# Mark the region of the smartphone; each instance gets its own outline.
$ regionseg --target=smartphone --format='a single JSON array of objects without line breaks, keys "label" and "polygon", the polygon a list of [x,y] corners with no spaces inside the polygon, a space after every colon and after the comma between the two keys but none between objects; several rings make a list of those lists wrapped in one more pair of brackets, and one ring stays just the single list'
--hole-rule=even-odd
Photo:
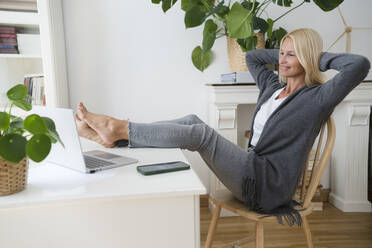
[{"label": "smartphone", "polygon": [[152,164],[147,165],[137,166],[137,171],[142,174],[145,175],[151,175],[163,173],[178,171],[190,169],[189,165],[181,161],[175,161],[173,162],[168,162],[164,163]]}]

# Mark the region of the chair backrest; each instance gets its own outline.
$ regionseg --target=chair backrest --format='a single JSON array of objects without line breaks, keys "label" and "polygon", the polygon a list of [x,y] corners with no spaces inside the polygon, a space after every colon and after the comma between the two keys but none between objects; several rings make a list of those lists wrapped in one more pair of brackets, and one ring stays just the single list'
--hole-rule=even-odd
[{"label": "chair backrest", "polygon": [[[329,160],[331,156],[333,150],[335,139],[335,126],[334,121],[332,116],[330,116],[326,123],[323,124],[321,130],[314,156],[311,171],[310,168],[311,164],[309,163],[311,155],[309,155],[307,160],[306,167],[302,176],[300,184],[302,187],[300,193],[300,201],[303,208],[308,208],[320,182],[321,178]],[[327,135],[326,142],[323,149],[322,148],[323,138],[326,126],[327,126]],[[310,180],[308,186],[306,184],[306,180],[310,175]]]}]

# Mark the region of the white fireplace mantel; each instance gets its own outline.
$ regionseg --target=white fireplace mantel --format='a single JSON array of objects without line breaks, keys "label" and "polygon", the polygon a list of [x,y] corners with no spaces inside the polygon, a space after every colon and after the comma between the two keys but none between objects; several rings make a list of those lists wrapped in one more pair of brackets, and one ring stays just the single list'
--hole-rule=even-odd
[{"label": "white fireplace mantel", "polygon": [[[369,125],[370,111],[372,103],[372,83],[361,83],[351,92],[347,96],[335,109],[333,113],[336,126],[336,140],[334,150],[331,157],[330,165],[331,169],[330,184],[331,191],[330,196],[330,202],[344,212],[372,212],[371,204],[368,200],[368,153]],[[237,122],[239,121],[237,111],[238,105],[245,104],[256,104],[259,92],[256,85],[243,84],[235,85],[208,84],[209,98],[209,125],[216,129],[219,133],[231,141],[237,144],[238,138]],[[213,174],[210,177],[210,187],[211,193],[217,191],[226,189]]]}]

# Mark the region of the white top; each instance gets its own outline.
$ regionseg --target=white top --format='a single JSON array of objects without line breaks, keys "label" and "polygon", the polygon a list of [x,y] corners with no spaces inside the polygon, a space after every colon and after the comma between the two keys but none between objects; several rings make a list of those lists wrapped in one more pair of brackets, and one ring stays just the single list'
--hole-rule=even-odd
[{"label": "white top", "polygon": [[270,116],[275,110],[286,98],[286,97],[278,99],[275,99],[282,91],[285,88],[281,88],[276,91],[273,94],[268,100],[261,105],[260,109],[257,113],[254,120],[253,131],[253,136],[251,142],[252,146],[256,146],[257,143],[263,130],[265,124],[267,120]]},{"label": "white top", "polygon": [[123,199],[165,197],[171,197],[206,194],[206,189],[193,169],[150,176],[143,176],[137,172],[136,167],[140,165],[173,161],[182,161],[188,163],[181,150],[175,148],[171,149],[157,148],[138,148],[134,149],[124,148],[104,148],[95,143],[82,138],[83,151],[98,149],[121,155],[132,157],[138,159],[138,163],[98,172],[93,174],[88,174],[82,173],[46,162],[39,164],[31,163],[30,168],[27,187],[25,191],[8,196],[1,197],[0,204],[0,210],[16,207],[22,207],[54,203],[66,203],[74,201],[81,201]]}]

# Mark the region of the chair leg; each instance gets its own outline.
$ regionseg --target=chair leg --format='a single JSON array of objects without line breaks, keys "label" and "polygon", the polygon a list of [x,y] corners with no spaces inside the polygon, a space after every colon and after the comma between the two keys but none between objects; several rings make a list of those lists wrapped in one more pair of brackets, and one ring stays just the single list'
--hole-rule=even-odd
[{"label": "chair leg", "polygon": [[263,223],[259,222],[256,222],[256,248],[264,248],[264,228]]},{"label": "chair leg", "polygon": [[215,233],[218,222],[219,217],[220,215],[221,209],[221,205],[217,204],[216,203],[216,207],[213,214],[211,222],[209,226],[209,228],[205,245],[205,248],[211,248],[212,246],[213,237]]},{"label": "chair leg", "polygon": [[309,224],[306,216],[302,216],[303,222],[303,230],[304,230],[307,243],[308,248],[314,248],[312,240],[312,236],[310,230]]}]

